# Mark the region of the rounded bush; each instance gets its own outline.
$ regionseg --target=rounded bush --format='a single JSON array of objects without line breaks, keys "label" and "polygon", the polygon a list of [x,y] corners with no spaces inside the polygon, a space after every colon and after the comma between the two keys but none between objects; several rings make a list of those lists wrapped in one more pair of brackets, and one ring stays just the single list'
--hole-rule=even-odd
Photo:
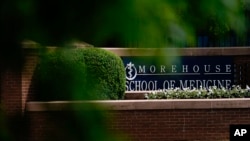
[{"label": "rounded bush", "polygon": [[57,49],[57,50],[48,52],[42,55],[40,61],[37,66],[34,76],[35,80],[36,98],[38,100],[75,100],[98,99],[122,99],[124,94],[125,88],[125,75],[123,63],[119,57],[105,50],[97,48],[78,48],[76,49]]},{"label": "rounded bush", "polygon": [[69,100],[73,98],[71,94],[75,93],[74,91],[81,88],[86,85],[85,84],[86,70],[84,59],[76,50],[63,50],[59,49],[59,50],[47,52],[41,55],[40,60],[38,64],[34,73],[35,82],[36,98],[38,100]]},{"label": "rounded bush", "polygon": [[89,89],[89,93],[92,94],[97,93],[100,98],[101,96],[101,99],[122,99],[124,95],[125,89],[125,72],[123,64],[121,58],[112,53],[102,49],[96,48],[84,48],[86,49],[81,49],[84,57],[86,68],[86,73],[87,81],[86,86],[91,89]]}]

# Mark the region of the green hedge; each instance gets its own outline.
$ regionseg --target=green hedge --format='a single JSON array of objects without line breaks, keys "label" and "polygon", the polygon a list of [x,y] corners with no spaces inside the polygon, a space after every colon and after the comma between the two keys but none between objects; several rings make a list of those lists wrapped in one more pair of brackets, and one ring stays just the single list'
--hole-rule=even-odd
[{"label": "green hedge", "polygon": [[68,100],[105,99],[122,99],[124,95],[125,89],[125,73],[123,64],[121,59],[117,56],[112,53],[102,49],[96,48],[78,48],[76,49],[57,49],[54,51],[50,51],[42,54],[40,61],[37,66],[35,71],[34,78],[36,94],[36,100]]},{"label": "green hedge", "polygon": [[86,86],[92,89],[88,89],[90,93],[97,93],[99,97],[101,94],[103,98],[104,99],[122,99],[124,95],[125,89],[125,72],[123,63],[121,59],[117,56],[105,50],[96,48],[87,48],[82,50],[86,66],[87,75],[87,79],[88,83],[86,83]]}]

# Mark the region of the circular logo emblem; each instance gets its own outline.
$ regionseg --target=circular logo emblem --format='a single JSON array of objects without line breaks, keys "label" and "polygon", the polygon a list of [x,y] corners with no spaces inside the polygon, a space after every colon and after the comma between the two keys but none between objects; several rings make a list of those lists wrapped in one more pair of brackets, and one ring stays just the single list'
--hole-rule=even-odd
[{"label": "circular logo emblem", "polygon": [[125,68],[126,74],[126,79],[129,80],[134,80],[136,78],[137,72],[137,71],[133,63],[132,64],[131,62],[127,64]]}]

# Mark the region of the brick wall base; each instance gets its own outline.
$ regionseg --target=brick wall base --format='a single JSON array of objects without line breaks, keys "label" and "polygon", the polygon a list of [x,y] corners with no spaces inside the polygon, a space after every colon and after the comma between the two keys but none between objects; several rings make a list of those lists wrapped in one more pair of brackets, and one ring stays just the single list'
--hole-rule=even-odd
[{"label": "brick wall base", "polygon": [[[91,120],[99,116],[95,114],[94,115],[89,122],[99,123],[100,120],[105,122],[105,126],[108,132],[120,136],[126,136],[126,141],[229,141],[229,133],[230,125],[237,124],[250,124],[250,112],[249,103],[250,99],[233,99],[229,100],[224,99],[220,100],[170,100],[154,100],[150,101],[144,100],[131,101],[127,100],[119,101],[102,101],[92,102],[97,105],[98,103],[107,108],[101,112],[105,112],[104,117],[100,117],[95,120]],[[82,140],[82,138],[79,139],[79,135],[86,133],[91,125],[85,126],[85,123],[90,119],[80,118],[74,115],[89,115],[88,111],[86,108],[86,102],[31,102],[27,104],[26,116],[29,123],[26,124],[29,130],[27,133],[30,141],[42,141],[50,139],[64,141],[74,138],[74,140]],[[75,109],[69,110],[71,107],[76,107]],[[187,107],[181,107],[184,103]],[[98,130],[95,135],[98,136]]]},{"label": "brick wall base", "polygon": [[133,141],[218,141],[229,140],[229,126],[232,124],[250,124],[250,109],[219,109],[215,110],[170,110],[132,111],[120,111],[112,112],[116,118],[116,122],[110,122],[110,129],[116,131],[122,131],[126,133],[130,136]]}]

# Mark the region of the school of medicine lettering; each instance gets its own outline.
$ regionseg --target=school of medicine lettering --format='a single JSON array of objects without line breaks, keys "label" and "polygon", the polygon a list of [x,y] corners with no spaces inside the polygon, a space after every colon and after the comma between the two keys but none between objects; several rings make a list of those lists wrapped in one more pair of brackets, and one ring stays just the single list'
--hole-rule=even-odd
[{"label": "school of medicine lettering", "polygon": [[[231,76],[233,68],[232,64],[225,64],[223,65],[219,64],[193,65],[176,65],[174,64],[169,66],[161,65],[155,66],[157,65],[136,65],[132,62],[127,63],[125,68],[126,72],[126,91],[149,91],[163,89],[169,89],[179,87],[182,89],[188,87],[192,89],[201,87],[205,88],[209,88],[211,86],[223,87],[228,88],[232,85],[232,79],[228,78],[229,79],[216,79],[217,77],[222,75],[227,76],[227,75]],[[205,79],[199,79],[199,76],[208,77]],[[156,77],[163,79],[160,83],[158,79],[154,79]],[[153,79],[146,79],[143,78],[149,78],[149,77]],[[176,80],[175,77],[181,78]],[[189,77],[188,80],[184,78]],[[212,77],[214,79],[208,79]]]}]

